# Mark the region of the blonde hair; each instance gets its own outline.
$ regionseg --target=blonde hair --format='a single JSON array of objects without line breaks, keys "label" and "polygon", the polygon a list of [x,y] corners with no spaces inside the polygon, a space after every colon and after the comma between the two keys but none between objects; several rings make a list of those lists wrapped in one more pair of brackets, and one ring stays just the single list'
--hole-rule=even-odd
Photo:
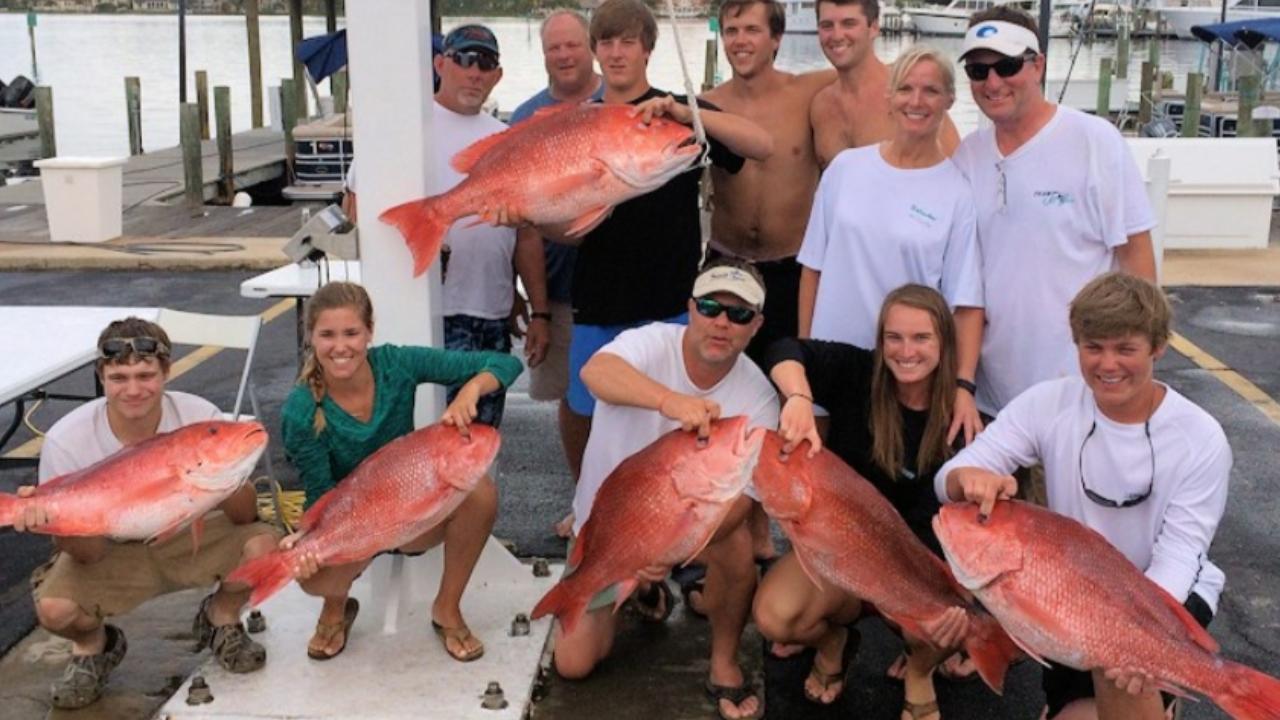
[{"label": "blonde hair", "polygon": [[878,320],[870,404],[870,428],[872,436],[872,461],[893,480],[897,479],[905,461],[905,445],[902,429],[903,420],[897,393],[897,380],[884,361],[884,338],[886,319],[890,309],[898,305],[922,310],[929,314],[939,343],[939,362],[931,380],[928,418],[916,457],[916,474],[921,476],[940,466],[952,453],[946,439],[947,430],[953,412],[957,373],[956,333],[953,317],[945,299],[934,289],[922,285],[907,284],[889,293],[882,306]]},{"label": "blonde hair", "polygon": [[945,90],[950,97],[954,98],[956,93],[954,67],[952,61],[938,49],[925,45],[913,45],[904,51],[892,64],[890,70],[891,74],[888,86],[888,92],[891,97],[913,68],[923,61],[931,61],[937,66],[943,77]]},{"label": "blonde hair", "polygon": [[1093,279],[1077,294],[1070,304],[1069,319],[1073,340],[1077,344],[1087,340],[1108,339],[1137,334],[1148,338],[1153,349],[1161,348],[1168,342],[1172,312],[1166,297],[1159,287],[1142,278],[1119,272],[1110,272]]},{"label": "blonde hair", "polygon": [[306,385],[310,390],[315,403],[313,427],[317,436],[326,428],[326,422],[322,402],[327,392],[323,372],[311,343],[311,336],[320,315],[327,310],[346,308],[354,310],[369,331],[373,329],[373,307],[367,291],[360,285],[354,283],[335,281],[322,286],[306,303],[305,327],[307,345],[303,364],[297,380],[299,385]]}]

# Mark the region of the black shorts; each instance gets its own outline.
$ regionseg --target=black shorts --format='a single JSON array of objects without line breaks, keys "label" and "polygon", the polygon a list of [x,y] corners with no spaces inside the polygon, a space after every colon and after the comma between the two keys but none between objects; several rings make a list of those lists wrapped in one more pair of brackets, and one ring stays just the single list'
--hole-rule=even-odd
[{"label": "black shorts", "polygon": [[[1095,694],[1091,672],[1077,670],[1051,662],[1051,667],[1043,670],[1042,685],[1048,710],[1047,717],[1053,718],[1074,700],[1093,698]],[[1205,600],[1193,591],[1183,605],[1196,621],[1203,627],[1207,628],[1213,617],[1213,612]],[[1162,693],[1164,704],[1166,708],[1172,703],[1173,696]]]}]

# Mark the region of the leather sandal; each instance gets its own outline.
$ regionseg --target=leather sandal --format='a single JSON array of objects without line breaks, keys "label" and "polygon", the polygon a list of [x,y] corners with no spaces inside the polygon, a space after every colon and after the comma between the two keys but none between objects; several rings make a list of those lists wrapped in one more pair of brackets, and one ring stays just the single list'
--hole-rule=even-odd
[{"label": "leather sandal", "polygon": [[[841,667],[834,672],[829,673],[821,669],[818,665],[818,657],[816,653],[808,676],[821,686],[821,690],[816,694],[810,692],[807,682],[803,685],[803,691],[806,699],[815,704],[826,706],[834,705],[844,693],[848,686],[855,658],[861,642],[861,635],[855,628],[846,627],[847,637],[841,653]],[[840,683],[839,692],[829,701],[824,701],[823,696],[834,683]]]},{"label": "leather sandal", "polygon": [[[348,643],[350,630],[359,612],[359,602],[354,598],[347,598],[344,608],[343,620],[336,622],[328,622],[318,621],[311,641],[308,645],[307,654],[309,658],[322,661],[332,659],[343,652]],[[324,650],[338,633],[342,633],[342,642],[338,649],[330,654]],[[319,650],[314,646],[316,639],[320,641]]]},{"label": "leather sandal", "polygon": [[[474,636],[465,624],[458,627],[445,627],[433,620],[431,624],[434,631],[440,638],[447,654],[457,661],[465,663],[475,661],[484,655],[485,649],[482,641],[477,648],[467,651],[466,641]],[[455,641],[460,649],[457,653],[450,648],[449,640]]]},{"label": "leather sandal", "polygon": [[757,711],[751,714],[742,716],[735,720],[756,720],[764,716],[764,698],[760,691],[750,681],[744,681],[741,685],[733,686],[719,685],[707,680],[704,684],[704,691],[715,707],[717,716],[724,720],[734,720],[725,715],[719,704],[721,700],[726,700],[735,706],[739,706],[747,699],[754,696],[759,700]]}]

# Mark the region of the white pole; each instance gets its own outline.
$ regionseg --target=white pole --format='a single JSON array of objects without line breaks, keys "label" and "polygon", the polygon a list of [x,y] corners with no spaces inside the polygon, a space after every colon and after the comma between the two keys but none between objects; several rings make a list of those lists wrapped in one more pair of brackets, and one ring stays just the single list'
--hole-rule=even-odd
[{"label": "white pole", "polygon": [[1147,165],[1147,187],[1149,198],[1157,224],[1151,233],[1157,282],[1162,278],[1163,255],[1167,225],[1168,194],[1171,177],[1171,159],[1158,149],[1149,159]]},{"label": "white pole", "polygon": [[[363,282],[372,297],[376,315],[375,342],[443,347],[440,264],[435,262],[426,276],[414,279],[410,254],[398,230],[376,219],[382,211],[397,204],[426,196],[434,181],[430,142],[432,119],[432,62],[429,0],[362,0],[347,4],[348,43],[354,141],[359,168],[359,231]],[[421,386],[418,391],[415,418],[418,427],[436,421],[444,408],[444,391],[438,386]]]}]

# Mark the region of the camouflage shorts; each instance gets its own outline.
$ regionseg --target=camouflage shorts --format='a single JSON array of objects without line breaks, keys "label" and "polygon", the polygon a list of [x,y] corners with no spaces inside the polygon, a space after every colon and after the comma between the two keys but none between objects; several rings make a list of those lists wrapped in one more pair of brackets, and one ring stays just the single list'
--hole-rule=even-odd
[{"label": "camouflage shorts", "polygon": [[[493,351],[510,353],[512,345],[506,319],[493,320],[464,315],[452,315],[444,317],[445,349],[464,351]],[[504,409],[506,388],[479,398],[477,421],[497,428],[500,424]],[[462,385],[450,385],[447,390],[447,401],[452,402]]]}]

